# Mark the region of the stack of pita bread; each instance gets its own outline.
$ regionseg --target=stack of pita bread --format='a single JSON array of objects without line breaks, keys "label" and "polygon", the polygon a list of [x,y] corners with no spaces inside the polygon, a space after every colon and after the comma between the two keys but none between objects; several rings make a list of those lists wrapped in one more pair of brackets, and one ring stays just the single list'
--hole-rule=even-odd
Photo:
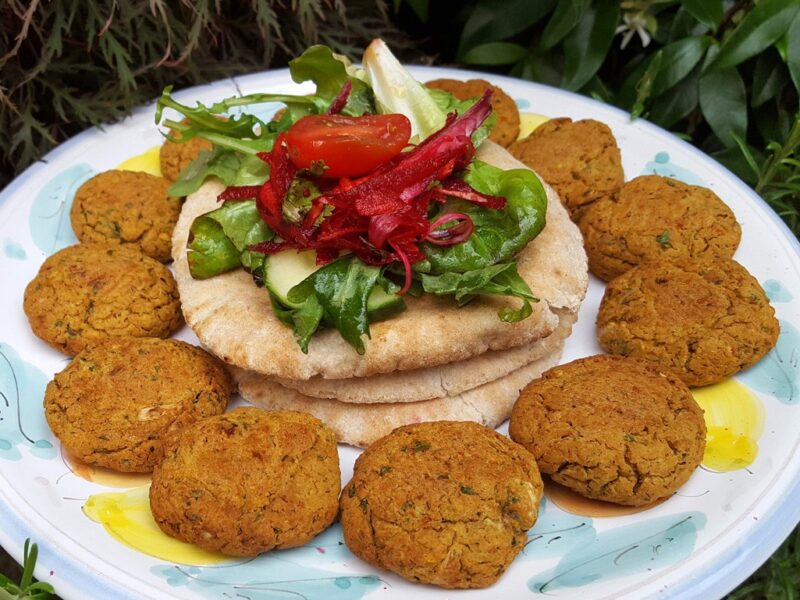
[{"label": "stack of pita bread", "polygon": [[[219,207],[216,198],[224,187],[212,181],[187,199],[173,237],[174,264],[185,320],[207,349],[232,366],[243,398],[266,409],[298,410],[313,414],[332,427],[340,442],[363,447],[403,424],[437,420],[472,420],[494,428],[507,419],[521,389],[559,361],[564,342],[570,334],[587,287],[587,263],[580,234],[553,190],[545,184],[549,202],[544,230],[517,256],[518,270],[540,301],[533,305],[533,314],[519,323],[502,323],[496,312],[504,306],[518,306],[519,300],[500,297],[482,297],[458,309],[452,299],[426,295],[407,299],[407,310],[388,319],[370,324],[371,338],[366,341],[366,353],[360,356],[333,329],[317,332],[303,355],[289,328],[274,317],[267,292],[254,284],[251,276],[241,269],[205,280],[194,280],[189,273],[185,247],[193,218]],[[505,169],[526,168],[503,149],[487,140],[478,149],[478,158]]]}]

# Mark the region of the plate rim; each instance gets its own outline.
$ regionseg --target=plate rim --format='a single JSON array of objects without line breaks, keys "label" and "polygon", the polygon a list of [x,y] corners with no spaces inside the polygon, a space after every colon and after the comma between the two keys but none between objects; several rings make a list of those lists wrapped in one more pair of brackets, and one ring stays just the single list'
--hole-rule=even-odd
[{"label": "plate rim", "polygon": [[[658,591],[664,598],[681,597],[706,598],[710,596],[721,597],[741,583],[769,558],[800,522],[800,478],[789,487],[783,501],[772,505],[767,513],[760,515],[758,529],[748,537],[748,544],[732,546],[709,563],[702,577],[683,581],[677,585]],[[565,96],[572,102],[609,112],[620,119],[630,119],[629,113],[617,107],[577,93],[531,81],[493,73],[445,66],[437,67],[408,64],[410,72],[422,81],[448,73],[466,77],[484,78],[500,85],[526,86],[534,95],[537,91]],[[695,146],[646,119],[638,118],[635,123],[659,137],[667,137],[688,154],[713,163],[714,168],[728,176],[729,181],[742,196],[758,204],[759,212],[768,216],[800,263],[800,241],[768,203],[729,169]],[[104,128],[128,125],[133,120],[153,111],[155,106],[154,101],[133,109],[130,115],[118,121],[97,126],[90,126],[52,149],[41,158],[27,167],[0,191],[0,216],[7,210],[7,200],[13,196],[18,188],[47,167],[49,163]],[[78,569],[72,573],[77,580],[81,574],[97,591],[110,589],[100,573],[68,552],[58,556],[52,549],[61,549],[62,544],[55,544],[48,538],[39,543],[40,560],[34,573],[39,580],[57,583],[57,593],[63,597],[83,598],[88,590],[83,580],[77,589],[57,572],[51,577],[49,573],[53,568],[42,565],[43,541],[53,547],[46,549],[56,561]],[[22,561],[23,539],[15,540],[8,533],[9,529],[23,529],[25,537],[43,528],[34,526],[8,502],[7,492],[0,490],[0,500],[9,510],[0,511],[0,544],[18,562]],[[276,79],[283,85],[292,83],[288,67],[223,78],[178,90],[180,95],[203,94],[227,82],[237,89],[253,80]],[[48,523],[47,528],[70,543],[71,538]],[[162,596],[162,591],[146,583],[148,588]],[[131,589],[126,585],[122,591],[130,593]],[[111,584],[122,586],[116,578]]]}]

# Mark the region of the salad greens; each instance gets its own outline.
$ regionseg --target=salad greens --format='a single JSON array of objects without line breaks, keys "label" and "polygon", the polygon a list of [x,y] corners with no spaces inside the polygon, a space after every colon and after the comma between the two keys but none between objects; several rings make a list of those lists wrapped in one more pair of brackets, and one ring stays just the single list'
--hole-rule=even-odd
[{"label": "salad greens", "polygon": [[[260,186],[269,178],[268,164],[257,155],[271,150],[278,136],[305,115],[325,114],[348,81],[350,91],[341,113],[352,116],[400,111],[410,119],[418,143],[442,127],[449,112],[464,113],[476,100],[459,101],[447,92],[428,89],[416,82],[388,51],[371,49],[365,55],[363,72],[356,69],[325,46],[313,46],[289,64],[294,82],[312,81],[317,87],[313,95],[255,94],[224,99],[209,106],[186,107],[175,100],[168,87],[159,101],[156,118],[159,122],[166,107],[182,113],[184,121],[164,120],[163,124],[173,129],[175,142],[200,137],[213,142],[213,151],[203,153],[185,169],[170,191],[183,196],[197,189],[207,177],[217,177],[227,186]],[[506,198],[503,210],[452,197],[441,203],[433,202],[426,218],[431,222],[449,214],[467,215],[474,227],[467,241],[446,246],[424,241],[419,245],[425,259],[414,263],[410,292],[452,296],[460,307],[481,295],[511,296],[522,300],[521,308],[503,308],[498,314],[502,321],[515,322],[530,316],[536,297],[518,272],[514,256],[544,228],[547,199],[540,181],[532,172],[521,169],[506,171],[474,159],[464,171],[455,174],[479,193]],[[352,254],[344,254],[312,272],[279,298],[266,281],[275,316],[292,328],[302,350],[307,352],[310,339],[319,326],[334,327],[360,354],[365,351],[363,336],[369,336],[369,323],[385,314],[370,305],[371,294],[379,287],[384,295],[398,293],[399,265],[367,265]],[[263,220],[256,200],[229,200],[217,209],[195,219],[191,227],[188,258],[192,277],[203,279],[243,266],[259,285],[265,283],[269,256],[251,248],[258,244],[275,247],[283,242]],[[322,193],[308,172],[299,171],[291,183],[280,207],[283,222],[299,227],[314,200]],[[266,122],[251,114],[226,115],[231,108],[269,102],[282,102],[287,108],[280,119]],[[495,120],[494,114],[471,134],[475,147],[486,139]],[[390,314],[406,307],[402,300],[389,307]],[[319,218],[327,217],[332,207],[327,207]]]}]

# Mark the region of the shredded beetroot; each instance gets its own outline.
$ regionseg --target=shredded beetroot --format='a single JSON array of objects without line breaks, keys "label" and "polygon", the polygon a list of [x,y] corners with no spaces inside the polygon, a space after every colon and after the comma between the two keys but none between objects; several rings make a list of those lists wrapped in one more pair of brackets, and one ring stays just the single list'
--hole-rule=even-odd
[{"label": "shredded beetroot", "polygon": [[347,80],[332,101],[327,111],[328,115],[338,114],[344,109],[352,89],[352,84],[350,80]]},{"label": "shredded beetroot", "polygon": [[217,200],[221,202],[232,200],[241,200],[254,198],[258,198],[262,186],[257,185],[253,186],[231,186],[218,195]]},{"label": "shredded beetroot", "polygon": [[[475,153],[471,136],[491,112],[491,90],[461,116],[449,115],[444,126],[410,151],[397,156],[370,174],[354,180],[343,178],[334,183],[320,183],[321,196],[315,199],[300,225],[285,222],[282,215],[283,202],[297,171],[289,159],[284,136],[279,136],[272,151],[258,154],[270,167],[270,179],[254,192],[253,187],[230,188],[219,196],[223,200],[257,196],[257,204],[262,218],[281,239],[251,246],[250,250],[271,254],[289,248],[316,250],[318,264],[326,264],[344,252],[351,252],[366,264],[381,265],[398,262],[404,266],[404,284],[400,293],[405,293],[411,284],[413,263],[426,259],[419,245],[424,242],[440,245],[452,245],[467,241],[474,230],[474,225],[468,214],[456,212],[446,213],[431,223],[427,217],[430,202],[455,197],[493,209],[505,207],[505,198],[480,193],[460,178],[452,176],[453,172],[469,163]],[[332,102],[330,111],[340,111],[346,102],[351,89],[348,82]]]}]

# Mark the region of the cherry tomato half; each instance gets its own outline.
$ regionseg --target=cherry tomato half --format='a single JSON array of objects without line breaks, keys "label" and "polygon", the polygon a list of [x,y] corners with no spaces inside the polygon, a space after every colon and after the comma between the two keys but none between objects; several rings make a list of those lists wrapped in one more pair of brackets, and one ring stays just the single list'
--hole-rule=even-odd
[{"label": "cherry tomato half", "polygon": [[310,168],[313,161],[323,161],[326,167],[324,177],[355,177],[367,174],[397,155],[407,144],[411,134],[411,124],[406,116],[399,114],[388,114],[357,117],[341,115],[314,115],[301,118],[285,134],[290,159],[297,168]]}]

